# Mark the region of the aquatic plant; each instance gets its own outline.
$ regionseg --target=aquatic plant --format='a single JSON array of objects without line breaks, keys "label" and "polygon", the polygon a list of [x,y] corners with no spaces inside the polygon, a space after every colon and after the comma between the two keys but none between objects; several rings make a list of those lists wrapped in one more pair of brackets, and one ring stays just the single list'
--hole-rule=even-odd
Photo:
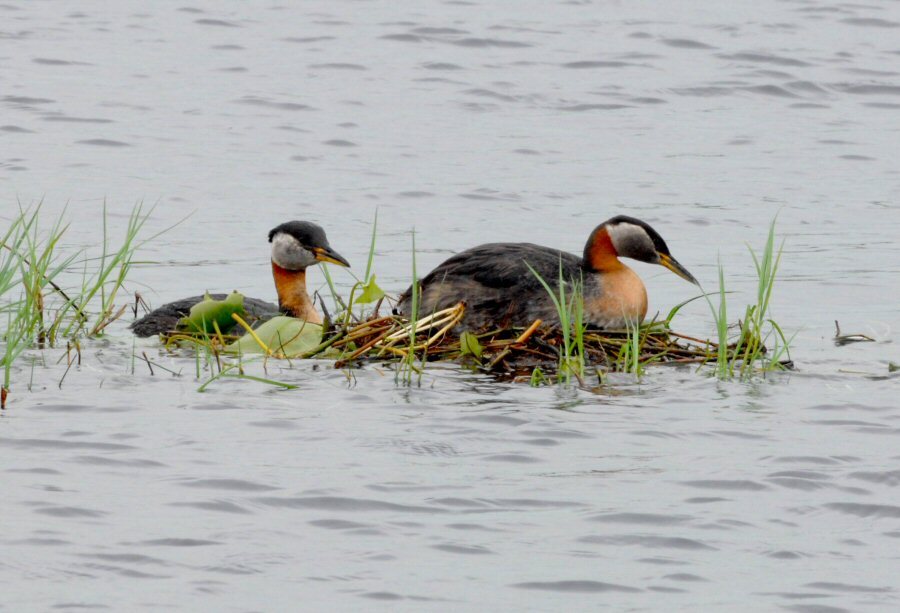
[{"label": "aquatic plant", "polygon": [[[559,327],[562,337],[562,342],[559,352],[559,362],[556,376],[560,382],[570,383],[573,375],[583,384],[584,365],[584,310],[583,281],[565,278],[561,258],[556,292],[549,284],[527,261],[526,265],[548,294],[555,308],[560,323]],[[567,298],[566,286],[570,284],[572,288]]]},{"label": "aquatic plant", "polygon": [[716,375],[721,379],[725,379],[729,377],[730,371],[730,366],[728,350],[728,330],[727,307],[727,296],[724,277],[724,269],[719,259],[718,266],[718,277],[719,287],[718,292],[719,302],[718,311],[714,310],[710,301],[710,308],[713,309],[713,315],[716,326],[717,340],[718,344],[716,354]]},{"label": "aquatic plant", "polygon": [[[738,322],[738,336],[733,342],[729,341],[728,309],[723,267],[720,262],[718,268],[719,300],[718,309],[709,301],[716,327],[718,345],[716,353],[715,375],[723,380],[737,377],[743,379],[777,370],[784,370],[790,366],[790,345],[793,339],[786,337],[781,326],[771,317],[770,308],[776,277],[783,251],[783,239],[776,252],[775,239],[776,217],[770,224],[766,242],[760,254],[748,245],[748,249],[753,260],[757,277],[756,302],[745,306],[743,319]],[[773,346],[771,350],[766,346],[771,339]]]},{"label": "aquatic plant", "polygon": [[94,303],[94,297],[99,297],[99,307],[94,319],[94,323],[87,335],[96,336],[113,321],[123,316],[128,304],[122,304],[117,311],[114,303],[133,264],[134,255],[138,247],[137,237],[152,211],[144,213],[142,204],[136,205],[130,213],[125,232],[119,247],[115,249],[110,249],[106,202],[103,206],[102,225],[103,230],[102,251],[96,270],[90,275],[85,275],[78,301],[72,305],[76,310],[76,315],[66,332],[67,337],[88,321],[86,310]]},{"label": "aquatic plant", "polygon": [[641,324],[629,318],[625,318],[625,324],[626,328],[625,333],[625,340],[617,357],[616,363],[620,371],[633,374],[639,378],[643,373],[643,366],[641,362],[641,358],[643,346],[642,339],[643,338]]},{"label": "aquatic plant", "polygon": [[[107,326],[125,312],[127,305],[116,308],[115,302],[133,263],[133,256],[138,246],[137,237],[149,214],[144,213],[140,204],[133,207],[125,234],[119,247],[111,250],[107,232],[107,213],[104,205],[102,254],[97,258],[87,258],[83,249],[77,249],[67,255],[60,253],[60,243],[68,228],[65,209],[45,231],[41,225],[41,202],[31,207],[20,206],[0,240],[0,313],[5,313],[5,326],[0,318],[0,334],[2,345],[0,363],[3,369],[2,396],[0,406],[5,406],[12,382],[12,368],[17,359],[29,348],[46,349],[66,344],[68,349],[80,347],[80,340],[102,335]],[[81,284],[77,290],[64,290],[57,281],[63,274],[73,274],[77,262],[81,267]],[[93,312],[93,326],[88,324]]]}]

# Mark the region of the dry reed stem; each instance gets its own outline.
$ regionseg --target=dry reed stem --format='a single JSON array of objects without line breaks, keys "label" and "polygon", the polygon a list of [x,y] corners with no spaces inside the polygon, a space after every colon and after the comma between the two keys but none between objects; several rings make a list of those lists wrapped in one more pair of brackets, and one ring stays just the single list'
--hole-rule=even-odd
[{"label": "dry reed stem", "polygon": [[377,336],[356,350],[349,356],[340,360],[335,363],[335,368],[342,368],[345,364],[354,360],[361,355],[367,352],[379,342],[383,340],[387,333],[386,331],[383,335]]},{"label": "dry reed stem", "polygon": [[404,335],[409,336],[414,324],[417,331],[424,331],[445,323],[457,315],[457,313],[463,311],[465,307],[463,303],[459,303],[453,307],[441,310],[420,319],[415,322],[411,322],[387,338],[386,340],[400,340]]},{"label": "dry reed stem", "polygon": [[516,344],[520,344],[526,342],[542,323],[542,319],[537,319],[513,342]]},{"label": "dry reed stem", "polygon": [[114,315],[110,316],[108,314],[110,311],[107,312],[107,316],[91,331],[91,335],[94,336],[100,333],[108,326],[123,316],[128,307],[127,303],[121,307]]}]

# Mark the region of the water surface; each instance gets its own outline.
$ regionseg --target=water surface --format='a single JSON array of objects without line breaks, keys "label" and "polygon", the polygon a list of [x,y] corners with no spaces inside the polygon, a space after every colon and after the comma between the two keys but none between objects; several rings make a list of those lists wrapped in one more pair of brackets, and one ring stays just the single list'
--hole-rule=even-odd
[{"label": "water surface", "polygon": [[[245,611],[332,608],[544,610],[879,611],[895,609],[900,509],[898,380],[887,372],[896,350],[900,278],[897,149],[900,115],[900,8],[894,3],[761,2],[710,7],[682,4],[424,2],[405,8],[362,1],[218,6],[206,3],[6,2],[0,11],[0,219],[9,219],[17,203],[43,200],[49,216],[66,206],[73,221],[66,248],[97,244],[104,201],[119,231],[135,201],[156,203],[150,233],[192,216],[145,247],[132,286],[156,304],[205,289],[273,297],[264,236],[286,219],[312,219],[326,228],[333,246],[362,272],[375,210],[379,210],[378,283],[398,293],[411,277],[410,230],[416,228],[420,271],[468,246],[491,240],[531,241],[579,252],[592,227],[616,213],[632,214],[655,225],[679,260],[711,289],[721,259],[736,305],[752,299],[754,270],[745,243],[761,247],[773,216],[787,242],[773,312],[795,336],[796,373],[747,384],[722,384],[686,368],[655,368],[639,384],[626,376],[593,393],[503,384],[453,368],[434,368],[413,390],[395,385],[392,371],[372,367],[347,374],[323,364],[269,365],[268,375],[301,386],[291,393],[226,381],[198,395],[193,360],[168,356],[151,340],[136,346],[180,377],[132,363],[132,343],[122,323],[107,340],[89,344],[81,367],[66,374],[55,352],[17,372],[12,405],[0,419],[0,463],[4,484],[0,606],[12,611],[81,608]],[[666,311],[695,290],[663,269],[637,265],[649,288],[652,310]],[[700,335],[712,333],[708,309],[698,301],[679,314],[678,328]],[[834,320],[879,342],[835,347]],[[342,289],[353,280],[338,270]]]}]

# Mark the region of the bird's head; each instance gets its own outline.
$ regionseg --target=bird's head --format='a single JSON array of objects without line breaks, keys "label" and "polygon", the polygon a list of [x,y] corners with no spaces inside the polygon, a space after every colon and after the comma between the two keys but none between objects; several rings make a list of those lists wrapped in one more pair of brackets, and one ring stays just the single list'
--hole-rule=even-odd
[{"label": "bird's head", "polygon": [[592,269],[602,271],[616,257],[625,257],[644,262],[661,265],[691,283],[698,284],[697,280],[671,255],[665,242],[659,234],[647,223],[629,216],[619,215],[604,222],[594,230],[588,240],[585,250],[584,261]]},{"label": "bird's head", "polygon": [[316,224],[304,221],[292,221],[281,224],[269,232],[268,239],[272,246],[271,258],[273,263],[286,270],[301,271],[320,262],[327,262],[346,267],[350,266],[349,262],[330,247],[324,230]]}]

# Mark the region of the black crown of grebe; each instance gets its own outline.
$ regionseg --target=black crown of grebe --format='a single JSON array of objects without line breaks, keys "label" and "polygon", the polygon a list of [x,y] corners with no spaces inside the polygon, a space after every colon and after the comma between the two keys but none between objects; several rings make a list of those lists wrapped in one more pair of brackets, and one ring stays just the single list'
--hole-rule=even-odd
[{"label": "black crown of grebe", "polygon": [[[349,267],[348,261],[332,249],[322,228],[316,224],[304,221],[289,221],[269,231],[268,239],[271,244],[271,266],[278,297],[278,307],[264,300],[244,297],[244,308],[249,316],[258,320],[265,320],[279,314],[285,314],[319,324],[322,320],[306,289],[306,269],[323,261]],[[174,330],[179,319],[187,315],[192,307],[202,300],[204,296],[195,296],[166,304],[133,323],[131,327],[137,336],[146,337],[164,333]],[[212,294],[212,298],[223,299],[226,294]]]},{"label": "black crown of grebe", "polygon": [[[538,273],[554,290],[558,290],[560,274],[570,283],[581,283],[584,300],[584,323],[600,328],[619,329],[630,323],[642,321],[647,311],[647,292],[639,276],[618,258],[624,257],[663,266],[695,285],[696,280],[671,254],[664,240],[650,225],[636,218],[620,215],[603,222],[591,232],[581,257],[558,250],[529,243],[493,243],[481,245],[456,254],[438,266],[420,281],[419,317],[464,302],[466,306],[465,314],[457,330],[481,330],[509,327],[526,327],[538,319],[552,325],[560,320],[552,300],[531,269]],[[412,287],[401,295],[396,311],[407,317],[412,316]]]}]

